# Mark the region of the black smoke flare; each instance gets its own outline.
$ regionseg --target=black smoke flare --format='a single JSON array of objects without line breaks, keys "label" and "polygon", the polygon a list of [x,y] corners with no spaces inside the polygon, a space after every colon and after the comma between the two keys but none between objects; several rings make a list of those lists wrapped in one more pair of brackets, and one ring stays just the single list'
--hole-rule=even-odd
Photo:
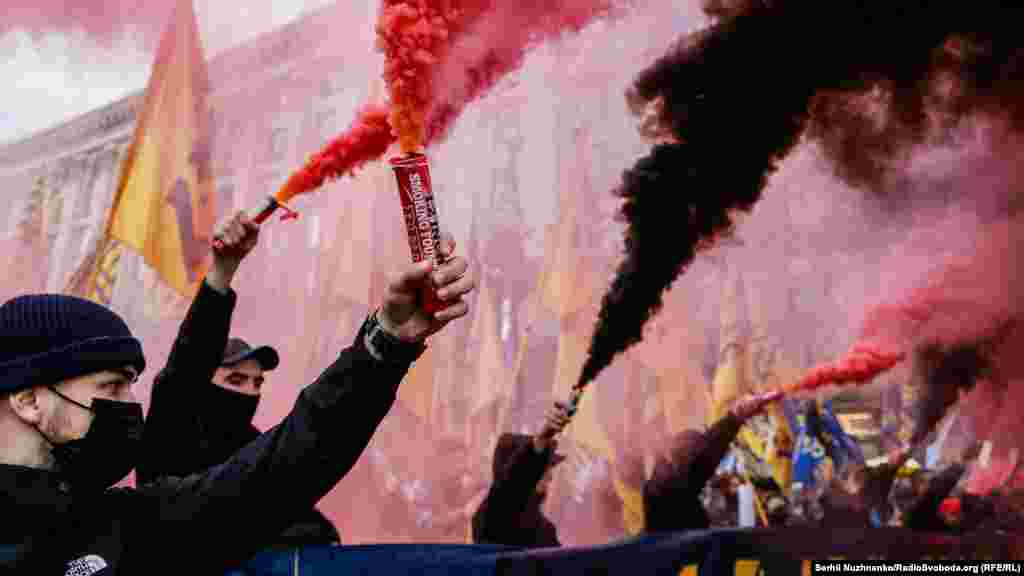
[{"label": "black smoke flare", "polygon": [[577,388],[589,383],[616,355],[641,340],[644,323],[660,308],[663,294],[699,251],[731,228],[730,211],[749,209],[757,201],[770,173],[805,134],[821,144],[842,179],[881,194],[901,178],[905,154],[917,145],[948,141],[951,131],[965,116],[984,115],[1004,120],[1012,127],[1024,129],[1024,36],[1017,29],[1024,16],[1024,2],[988,0],[829,0],[740,0],[707,3],[719,20],[714,26],[683,39],[637,77],[627,97],[634,113],[660,98],[659,132],[673,135],[681,144],[661,146],[626,172],[616,194],[624,199],[625,257],[605,298]]},{"label": "black smoke flare", "polygon": [[997,386],[1002,383],[996,360],[1001,346],[1005,343],[1016,325],[1015,320],[1006,320],[982,338],[949,344],[929,343],[919,346],[914,355],[914,379],[922,392],[917,405],[914,409],[913,443],[924,441],[959,398],[960,391],[970,391],[980,379],[992,379]]}]

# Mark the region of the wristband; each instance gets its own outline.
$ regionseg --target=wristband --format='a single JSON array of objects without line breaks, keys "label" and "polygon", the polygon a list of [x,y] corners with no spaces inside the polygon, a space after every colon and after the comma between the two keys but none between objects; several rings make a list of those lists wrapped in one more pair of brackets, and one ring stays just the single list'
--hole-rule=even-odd
[{"label": "wristband", "polygon": [[368,352],[377,360],[389,364],[407,364],[415,362],[427,347],[422,343],[411,343],[403,341],[389,334],[384,330],[377,317],[377,313],[373,313],[367,320],[364,326],[364,342]]}]

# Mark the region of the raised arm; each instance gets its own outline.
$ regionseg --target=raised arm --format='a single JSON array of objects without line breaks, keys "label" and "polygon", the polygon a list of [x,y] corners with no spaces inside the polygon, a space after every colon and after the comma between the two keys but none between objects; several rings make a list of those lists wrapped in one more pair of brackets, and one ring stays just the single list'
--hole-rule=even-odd
[{"label": "raised arm", "polygon": [[231,284],[241,262],[257,244],[259,228],[243,212],[239,212],[219,227],[218,237],[223,238],[223,247],[214,251],[212,265],[182,324],[165,366],[161,372],[161,383],[176,385],[163,387],[166,394],[184,395],[189,391],[178,388],[208,384],[221,361],[228,338],[236,297]]},{"label": "raised arm", "polygon": [[557,444],[554,438],[569,422],[566,406],[557,405],[549,414],[542,431],[516,448],[506,465],[497,470],[487,495],[473,518],[473,541],[480,543],[502,543],[500,535],[516,523],[516,516],[526,507],[551,463]]},{"label": "raised arm", "polygon": [[941,530],[944,524],[940,516],[940,507],[942,503],[956,487],[966,470],[969,463],[976,459],[981,450],[981,442],[975,442],[965,450],[960,462],[950,465],[930,481],[925,494],[914,503],[908,512],[906,526],[914,530],[925,531]]},{"label": "raised arm", "polygon": [[[143,551],[181,549],[218,560],[228,567],[253,554],[259,544],[266,542],[311,508],[351,469],[395,400],[398,385],[415,359],[424,351],[424,340],[453,320],[466,315],[468,308],[462,297],[475,288],[472,278],[465,275],[468,266],[464,258],[453,258],[434,273],[429,262],[411,267],[390,286],[383,307],[363,325],[354,343],[310,386],[301,392],[290,414],[278,425],[252,442],[227,462],[198,475],[178,480],[169,479],[144,488],[152,507],[144,512],[157,515],[165,522],[177,524],[180,541],[152,543],[139,534]],[[422,309],[418,295],[433,275],[440,298],[453,303],[450,307],[431,316]]]},{"label": "raised arm", "polygon": [[220,416],[203,412],[205,403],[196,400],[198,387],[212,386],[212,379],[223,358],[237,297],[230,285],[241,261],[257,244],[258,228],[241,211],[219,227],[218,236],[224,238],[224,246],[215,252],[210,272],[202,283],[179,330],[166,364],[154,380],[144,434],[144,450],[137,470],[140,482],[146,483],[167,475],[185,475],[195,472],[211,461],[203,455],[204,445],[203,420]]},{"label": "raised arm", "polygon": [[741,428],[750,418],[762,412],[769,404],[778,398],[774,394],[748,395],[737,403],[728,414],[713,425],[705,433],[705,442],[702,450],[698,451],[691,463],[688,472],[689,488],[695,497],[699,495],[710,478],[714,475],[723,458],[727,455]]}]

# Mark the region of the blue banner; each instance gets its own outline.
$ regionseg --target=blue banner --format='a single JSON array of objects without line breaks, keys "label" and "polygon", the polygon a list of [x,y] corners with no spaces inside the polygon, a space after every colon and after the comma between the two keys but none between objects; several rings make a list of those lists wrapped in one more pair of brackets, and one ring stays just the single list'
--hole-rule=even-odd
[{"label": "blue banner", "polygon": [[638,537],[597,547],[523,550],[490,546],[450,545],[381,545],[308,548],[292,552],[268,553],[255,557],[246,567],[228,576],[299,576],[407,574],[426,575],[474,575],[531,576],[539,574],[578,575],[607,574],[695,576],[728,575],[745,576],[802,574],[815,561],[843,559],[858,560],[1024,560],[1024,539],[988,533],[959,537],[923,534],[895,528],[870,528],[847,530],[823,530],[819,528],[789,529],[721,530]]},{"label": "blue banner", "polygon": [[863,452],[855,439],[846,433],[833,411],[831,399],[824,404],[819,412],[821,425],[823,429],[819,435],[825,436],[824,441],[831,443],[834,462],[837,470],[851,462],[863,464],[865,460]]},{"label": "blue banner", "polygon": [[855,439],[845,432],[832,410],[832,400],[825,402],[819,409],[814,402],[808,404],[806,409],[800,410],[793,406],[784,409],[797,438],[794,454],[792,480],[794,485],[811,486],[815,484],[815,471],[826,457],[831,456],[835,470],[839,470],[851,462],[864,463],[863,452]]}]

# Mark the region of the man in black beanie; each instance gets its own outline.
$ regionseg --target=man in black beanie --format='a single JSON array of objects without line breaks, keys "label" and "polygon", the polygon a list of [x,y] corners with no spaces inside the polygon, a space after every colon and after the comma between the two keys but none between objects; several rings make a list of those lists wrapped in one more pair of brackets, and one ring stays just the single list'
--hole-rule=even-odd
[{"label": "man in black beanie", "polygon": [[[231,285],[241,262],[257,245],[258,227],[247,221],[244,213],[239,213],[223,225],[218,233],[223,245],[213,251],[212,267],[200,287],[180,328],[166,365],[155,378],[143,438],[143,449],[137,471],[138,481],[147,483],[166,476],[187,476],[224,462],[240,449],[258,437],[261,433],[251,423],[258,405],[265,372],[274,370],[281,361],[277,352],[269,346],[253,348],[241,339],[228,337],[237,296]],[[311,509],[281,535],[263,544],[267,548],[288,548],[341,542],[338,533],[332,523],[315,509]]]},{"label": "man in black beanie", "polygon": [[[424,352],[426,339],[469,310],[462,298],[475,288],[465,259],[453,256],[435,270],[429,261],[409,266],[388,288],[382,307],[366,321],[353,342],[317,380],[301,392],[290,414],[277,426],[255,439],[224,463],[185,478],[164,478],[136,489],[109,488],[133,469],[139,454],[143,423],[141,406],[135,403],[130,384],[145,365],[141,347],[119,316],[95,303],[64,295],[31,295],[13,299],[0,306],[0,514],[1,572],[27,575],[220,574],[244,561],[314,506],[353,466],[396,398],[397,388],[412,363]],[[433,315],[423,310],[421,294],[431,283],[451,306]],[[451,256],[455,243],[446,238],[444,255]]]}]

